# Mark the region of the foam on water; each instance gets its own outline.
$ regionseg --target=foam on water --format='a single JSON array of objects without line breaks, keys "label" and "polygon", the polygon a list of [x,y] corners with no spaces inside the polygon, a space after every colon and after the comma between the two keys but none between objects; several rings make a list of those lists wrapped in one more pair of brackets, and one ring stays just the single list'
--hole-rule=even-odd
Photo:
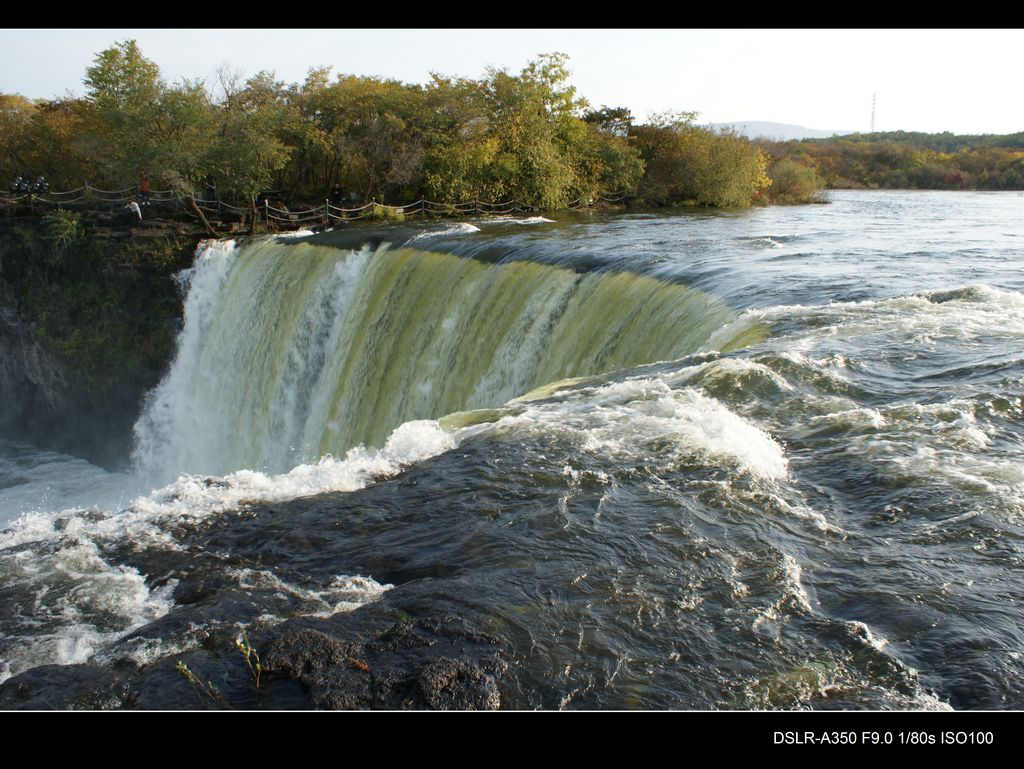
[{"label": "foam on water", "polygon": [[8,441],[0,441],[0,530],[27,513],[43,513],[73,507],[79,508],[116,509],[141,490],[135,477],[125,473],[107,471],[79,458]]},{"label": "foam on water", "polygon": [[[7,651],[5,677],[37,664],[82,662],[114,646],[119,639],[170,610],[173,582],[150,592],[143,576],[131,568],[107,566],[99,554],[100,542],[127,541],[138,547],[180,548],[173,532],[175,524],[256,503],[282,501],[332,491],[352,491],[457,446],[461,441],[485,433],[502,436],[532,434],[548,439],[568,435],[583,452],[619,461],[728,461],[753,476],[771,479],[785,478],[787,462],[781,448],[767,435],[714,400],[692,389],[674,390],[661,380],[644,378],[591,387],[566,386],[543,399],[508,404],[499,418],[445,431],[435,420],[418,420],[396,427],[382,448],[357,446],[340,459],[327,456],[275,476],[246,469],[218,478],[190,474],[135,500],[119,513],[71,511],[26,514],[0,535],[4,574],[21,585],[40,583],[47,598],[32,609],[32,616],[46,616],[50,626],[45,634],[27,640],[22,627],[10,634],[25,651]],[[377,597],[388,588],[367,577],[339,576],[332,584],[312,589],[289,585],[268,571],[248,571],[239,573],[240,586],[270,586],[300,599],[314,615],[323,616],[351,609]],[[188,639],[167,639],[168,647],[135,638],[116,653],[139,660],[151,659],[176,644],[188,646]],[[35,543],[33,558],[18,546]]]},{"label": "foam on water", "polygon": [[437,229],[432,229],[418,234],[409,239],[408,243],[413,243],[422,240],[439,237],[449,237],[458,235],[462,235],[480,232],[480,228],[467,222],[458,222],[446,225]]},{"label": "foam on water", "polygon": [[420,420],[403,424],[394,430],[382,449],[360,446],[349,450],[341,460],[327,455],[314,463],[298,465],[287,473],[271,475],[251,470],[240,470],[218,479],[193,475],[182,476],[176,481],[133,502],[132,508],[150,515],[200,517],[254,503],[277,502],[333,491],[355,491],[375,480],[392,475],[411,465],[455,447],[458,443],[451,434],[442,430],[436,420]]},{"label": "foam on water", "polygon": [[[749,701],[757,707],[801,707],[834,701],[949,710],[949,705],[920,685],[899,650],[943,687],[963,670],[938,668],[905,644],[919,629],[915,616],[895,617],[885,596],[857,595],[859,621],[848,620],[840,566],[857,544],[885,577],[918,578],[917,564],[883,564],[910,535],[913,548],[948,546],[942,535],[972,529],[966,557],[976,556],[997,504],[1024,506],[1024,472],[1019,461],[1021,399],[1014,351],[1024,336],[1024,295],[979,283],[923,292],[910,278],[896,284],[903,295],[883,298],[890,286],[846,283],[838,257],[812,293],[786,292],[799,303],[734,312],[673,283],[594,270],[579,273],[524,259],[512,265],[425,252],[326,252],[323,246],[289,243],[287,255],[270,251],[308,232],[273,241],[207,245],[182,281],[190,287],[177,360],[141,419],[137,459],[169,471],[160,488],[127,504],[83,501],[64,511],[64,491],[30,509],[0,534],[0,575],[9,592],[0,591],[0,680],[38,664],[129,659],[141,665],[194,647],[209,628],[167,617],[149,639],[133,632],[171,611],[174,581],[111,562],[123,549],[188,548],[194,519],[322,493],[355,491],[461,445],[505,442],[562,470],[561,476],[524,489],[524,497],[549,498],[551,511],[621,536],[628,556],[571,565],[565,583],[589,591],[609,573],[608,601],[595,608],[551,606],[573,618],[557,669],[573,681],[549,703],[591,705],[603,685],[616,695],[629,692],[642,665],[629,655],[671,624],[674,609],[685,613],[681,630],[716,626],[735,635],[739,657],[746,638],[773,653],[751,680]],[[267,623],[297,615],[327,617],[379,599],[393,586],[329,570],[314,581],[282,565],[230,569],[228,588],[245,594]],[[893,520],[861,537],[874,512],[843,500],[861,487],[893,504],[952,497],[929,511],[925,523]],[[972,563],[978,586],[942,595],[968,612],[993,605],[983,586],[986,564],[1020,558],[1009,535]],[[650,543],[621,523],[653,496],[670,502],[650,515],[665,528],[666,564],[649,563]],[[767,261],[794,236],[763,235],[777,224],[748,227],[746,254]],[[363,419],[372,402],[388,407],[372,438],[330,440],[351,421]],[[628,650],[606,666],[587,658],[593,626]],[[414,240],[470,234],[484,228],[462,222],[418,234]],[[991,646],[1016,642],[1012,628],[978,628]],[[595,353],[578,365],[542,367],[538,360],[560,361],[586,348]],[[357,396],[342,398],[335,388],[355,377],[367,383]],[[217,468],[203,463],[239,446],[238,461]],[[269,321],[245,315],[279,300],[280,310]],[[249,409],[227,419],[230,388]],[[382,361],[341,361],[353,350],[373,352]],[[245,367],[235,357],[242,336],[253,340]],[[844,511],[840,530],[813,506]],[[544,217],[504,217],[504,225],[549,223]],[[539,239],[536,235],[506,225],[502,238]],[[635,355],[607,355],[620,342],[636,343]],[[422,354],[422,360],[398,376],[395,362]],[[27,474],[0,495],[44,481]],[[873,296],[871,300],[823,302],[822,296]],[[465,391],[450,403],[437,396],[465,383]],[[962,271],[952,285],[990,276]],[[166,451],[169,440],[190,443],[187,452]],[[960,566],[948,549],[935,561]],[[721,561],[722,589],[716,592],[715,560]],[[643,315],[655,305],[666,310],[652,321]],[[568,533],[588,547],[584,527]],[[608,334],[585,338],[604,322]],[[997,683],[1020,694],[1013,678]],[[636,317],[636,334],[621,333]],[[679,344],[663,342],[686,331]]]},{"label": "foam on water", "polygon": [[568,437],[583,451],[618,461],[633,463],[648,460],[660,465],[703,457],[710,463],[725,460],[757,477],[782,480],[787,475],[787,461],[781,446],[759,428],[737,415],[720,402],[693,389],[673,389],[661,379],[641,378],[594,387],[563,391],[549,401],[530,401],[492,423],[479,426],[476,430],[497,435],[535,435],[545,438],[556,436]]},{"label": "foam on water", "polygon": [[[331,491],[352,491],[455,446],[456,440],[433,421],[417,421],[398,426],[382,448],[355,447],[342,459],[327,457],[276,476],[245,470],[220,479],[185,475],[167,486],[134,500],[127,509],[114,513],[78,510],[26,513],[0,534],[0,576],[21,595],[35,594],[33,606],[19,606],[18,613],[0,620],[5,625],[0,653],[0,682],[37,664],[81,664],[96,655],[126,656],[142,663],[194,644],[199,631],[180,639],[133,639],[123,648],[114,646],[126,635],[167,613],[173,606],[174,579],[155,589],[147,588],[146,577],[131,567],[109,565],[100,554],[101,543],[126,541],[139,548],[156,547],[181,550],[172,529],[183,519],[196,519],[259,502],[281,501]],[[302,601],[311,616],[329,616],[378,599],[391,585],[381,585],[369,577],[340,575],[321,589],[300,588],[284,582],[268,571],[246,571],[237,574],[241,587],[272,584]]]},{"label": "foam on water", "polygon": [[[242,569],[231,572],[241,587],[279,591],[297,599],[304,605],[302,610],[289,614],[318,617],[327,617],[354,610],[368,603],[379,600],[387,590],[393,589],[394,585],[379,583],[370,577],[338,575],[330,583],[319,590],[297,586],[281,578],[268,570]],[[271,615],[264,615],[261,619],[275,623],[284,619]]]},{"label": "foam on water", "polygon": [[179,281],[188,288],[184,309],[184,323],[178,338],[175,360],[168,373],[147,399],[147,406],[135,427],[135,446],[133,457],[137,469],[143,467],[150,458],[161,453],[169,438],[168,431],[185,417],[179,393],[193,374],[183,363],[194,358],[202,345],[203,339],[218,314],[221,296],[231,268],[239,253],[238,244],[232,240],[222,241],[207,241],[200,246],[193,266],[179,274]]},{"label": "foam on water", "polygon": [[6,583],[17,582],[21,592],[34,594],[32,606],[18,606],[19,612],[0,621],[6,625],[0,657],[0,682],[28,668],[43,664],[76,664],[86,662],[93,654],[143,625],[166,614],[173,605],[171,594],[175,584],[173,580],[154,591],[147,587],[143,576],[130,567],[107,565],[94,542],[69,537],[45,555],[27,550],[0,550],[0,569]]},{"label": "foam on water", "polygon": [[555,221],[542,216],[522,217],[518,217],[506,215],[489,216],[486,220],[481,220],[481,223],[497,222],[527,225],[532,225],[546,223],[552,223]]},{"label": "foam on water", "polygon": [[[880,468],[895,478],[928,481],[942,480],[957,488],[975,492],[997,493],[1018,501],[1024,500],[1024,471],[1016,457],[993,445],[993,438],[976,417],[976,403],[965,399],[955,399],[940,403],[902,405],[870,411],[868,425],[875,429],[850,438],[850,451],[871,459]],[[827,416],[848,418],[846,414]]]},{"label": "foam on water", "polygon": [[316,234],[313,229],[301,228],[285,234],[280,234],[273,236],[280,241],[287,242],[304,239],[305,238]]},{"label": "foam on water", "polygon": [[900,344],[933,344],[940,341],[964,342],[989,337],[1017,339],[1024,336],[1024,295],[1017,292],[1000,290],[984,284],[977,284],[950,290],[906,295],[878,300],[835,302],[825,305],[783,305],[747,310],[734,322],[738,324],[754,319],[770,322],[798,320],[805,330],[788,332],[789,351],[803,352],[817,341],[830,336],[840,335],[845,338],[881,334]]}]

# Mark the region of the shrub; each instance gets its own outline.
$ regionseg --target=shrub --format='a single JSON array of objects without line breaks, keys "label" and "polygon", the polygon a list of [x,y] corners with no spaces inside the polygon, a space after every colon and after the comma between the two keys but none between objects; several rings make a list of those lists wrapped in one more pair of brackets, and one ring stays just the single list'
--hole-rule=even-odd
[{"label": "shrub", "polygon": [[405,217],[403,208],[395,208],[374,203],[372,211],[371,218],[394,222],[403,222]]},{"label": "shrub", "polygon": [[51,242],[55,247],[61,249],[85,237],[85,229],[81,223],[79,214],[59,208],[45,214],[41,218],[44,239]]},{"label": "shrub", "polygon": [[768,171],[773,183],[767,192],[767,201],[773,204],[794,204],[820,202],[824,184],[814,168],[786,157],[775,163]]}]

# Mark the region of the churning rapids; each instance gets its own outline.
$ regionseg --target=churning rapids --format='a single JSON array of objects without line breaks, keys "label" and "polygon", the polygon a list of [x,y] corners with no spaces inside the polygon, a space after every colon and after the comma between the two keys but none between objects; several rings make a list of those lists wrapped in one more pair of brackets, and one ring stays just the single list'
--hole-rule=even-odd
[{"label": "churning rapids", "polygon": [[[836,192],[830,205],[731,212],[473,220],[205,244],[182,279],[186,311],[176,358],[138,420],[130,472],[110,473],[76,458],[0,441],[0,706],[48,706],[48,682],[65,694],[60,707],[403,707],[778,709],[783,708],[1024,708],[1024,196],[1018,193]],[[269,669],[257,691],[233,640],[243,631]]]}]

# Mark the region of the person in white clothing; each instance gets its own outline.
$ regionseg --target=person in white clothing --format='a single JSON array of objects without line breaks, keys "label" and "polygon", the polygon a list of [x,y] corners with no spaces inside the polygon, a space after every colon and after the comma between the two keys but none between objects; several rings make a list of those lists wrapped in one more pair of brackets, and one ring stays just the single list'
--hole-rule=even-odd
[{"label": "person in white clothing", "polygon": [[128,217],[134,222],[142,223],[142,213],[140,207],[136,200],[131,200],[125,207],[125,209],[128,213]]}]

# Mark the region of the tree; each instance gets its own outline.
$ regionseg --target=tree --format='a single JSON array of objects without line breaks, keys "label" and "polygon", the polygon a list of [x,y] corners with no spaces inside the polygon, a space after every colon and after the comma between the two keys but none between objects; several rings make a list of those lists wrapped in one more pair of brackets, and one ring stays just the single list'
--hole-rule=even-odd
[{"label": "tree", "polygon": [[151,160],[154,147],[152,126],[159,114],[161,100],[165,87],[156,64],[144,57],[133,39],[115,45],[96,55],[93,65],[87,69],[84,82],[87,87],[86,101],[91,108],[87,116],[88,128],[82,139],[88,153],[96,162],[102,178],[96,180],[119,185],[134,177],[136,170]]},{"label": "tree", "polygon": [[20,95],[14,94],[0,94],[0,176],[5,179],[20,175],[32,174],[29,165],[31,155],[31,126],[37,108],[31,101]]},{"label": "tree", "polygon": [[784,158],[774,163],[770,168],[769,175],[772,180],[769,201],[774,204],[785,204],[808,203],[818,200],[824,185],[814,168],[791,158]]},{"label": "tree", "polygon": [[631,111],[625,107],[614,108],[603,106],[598,110],[593,110],[586,113],[583,117],[584,121],[597,127],[600,131],[621,137],[627,137],[633,125],[633,117]]},{"label": "tree", "polygon": [[637,146],[646,165],[645,174],[640,186],[641,194],[650,200],[664,203],[673,200],[704,206],[748,206],[758,193],[772,183],[766,172],[767,156],[743,137],[731,132],[716,133],[693,125],[697,113],[687,112],[671,112],[651,116],[648,123],[632,130]]},{"label": "tree", "polygon": [[83,105],[84,130],[79,137],[79,145],[95,166],[88,179],[118,188],[131,184],[140,170],[145,170],[150,177],[183,192],[190,192],[201,177],[204,157],[210,149],[216,126],[213,106],[202,82],[186,80],[170,88],[162,79],[157,65],[143,56],[134,39],[114,45],[97,55],[84,80],[88,89]]},{"label": "tree", "polygon": [[261,72],[248,80],[245,88],[229,99],[222,109],[217,135],[203,159],[204,167],[218,178],[218,190],[230,196],[249,201],[252,208],[259,191],[270,186],[274,180],[274,175],[288,162],[292,149],[280,137],[288,132],[296,116],[281,97],[281,84],[274,81],[273,73]]},{"label": "tree", "polygon": [[587,134],[586,126],[579,118],[587,102],[576,97],[575,87],[568,85],[567,55],[559,53],[541,54],[515,77],[503,70],[490,70],[482,86],[488,135],[498,140],[489,185],[498,195],[545,208],[563,208],[586,185],[580,175],[582,168],[582,150]]},{"label": "tree", "polygon": [[[34,111],[29,132],[28,163],[32,174],[45,176],[56,189],[69,189],[77,187],[90,178],[98,179],[93,159],[86,151],[82,139],[88,128],[89,105],[82,100],[69,98],[38,102]],[[18,172],[24,174],[25,168]]]}]

